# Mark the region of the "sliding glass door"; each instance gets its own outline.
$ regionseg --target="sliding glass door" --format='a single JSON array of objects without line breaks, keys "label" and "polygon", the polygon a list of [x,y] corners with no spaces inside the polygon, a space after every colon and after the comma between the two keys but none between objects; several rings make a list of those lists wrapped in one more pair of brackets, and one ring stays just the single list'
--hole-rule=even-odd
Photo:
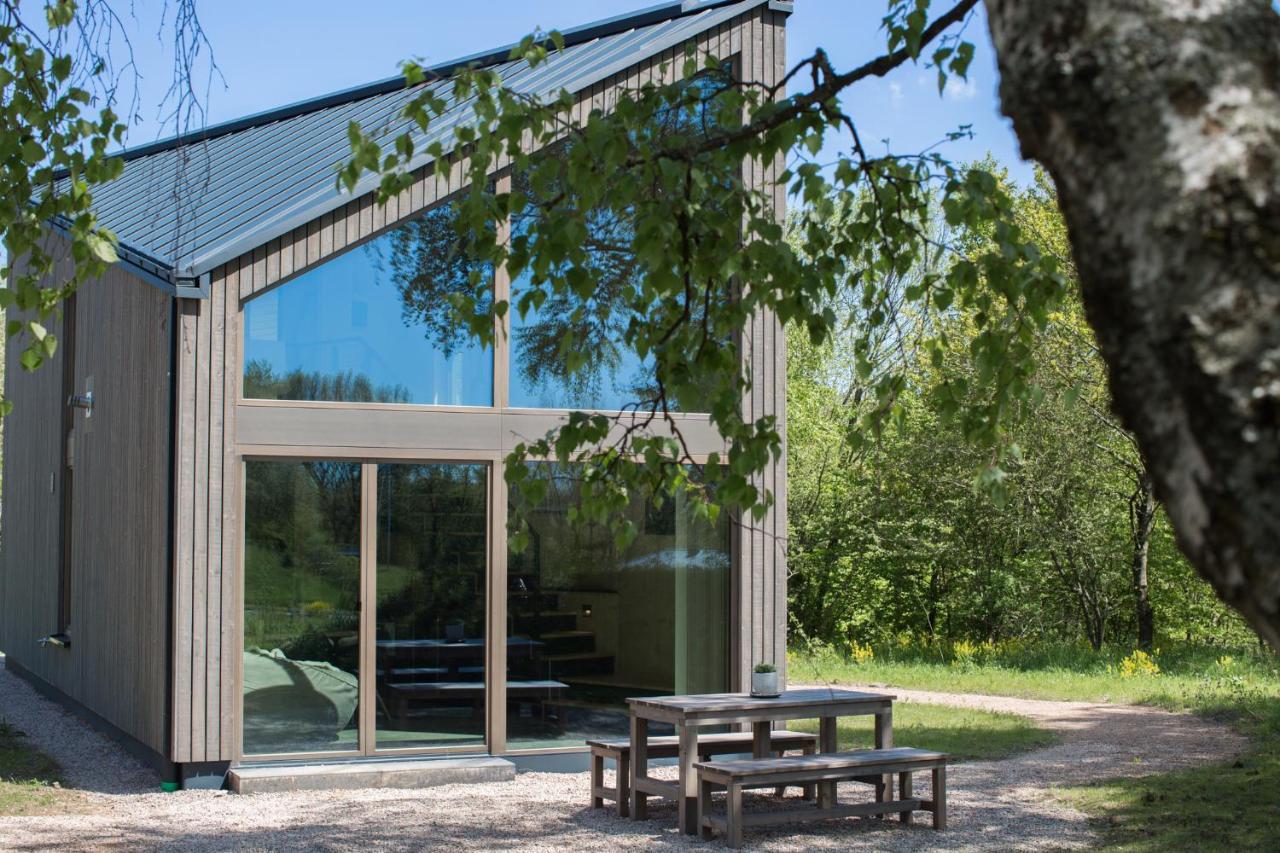
[{"label": "sliding glass door", "polygon": [[506,733],[510,750],[549,749],[581,746],[587,738],[624,737],[628,734],[627,696],[721,692],[728,689],[730,529],[723,514],[715,523],[700,519],[682,498],[636,494],[622,511],[638,532],[631,544],[621,548],[607,526],[570,523],[582,484],[576,468],[540,463],[533,473],[546,481],[546,497],[528,518],[529,547],[509,555],[507,604],[509,625]]},{"label": "sliding glass door", "polygon": [[247,462],[246,466],[243,617],[243,750],[244,754],[341,752],[358,750],[361,554],[362,465],[331,461]]},{"label": "sliding glass door", "polygon": [[361,753],[410,749],[484,749],[485,740],[486,675],[485,596],[488,567],[488,465],[484,463],[361,463],[327,460],[253,460],[246,462],[242,698],[244,756]]},{"label": "sliding glass door", "polygon": [[376,594],[376,744],[379,749],[436,747],[481,746],[485,743],[485,593],[487,566],[487,468],[482,465],[422,465],[382,464],[377,471]]},{"label": "sliding glass door", "polygon": [[[678,497],[636,496],[624,512],[638,530],[634,542],[620,548],[608,528],[570,524],[580,485],[574,468],[539,464],[534,471],[548,480],[547,497],[528,519],[530,544],[493,567],[495,529],[488,462],[361,462],[291,459],[246,461],[243,615],[243,756],[276,758],[420,752],[580,748],[588,737],[626,736],[628,696],[722,691],[728,688],[730,533],[725,517],[709,523]],[[495,685],[505,707],[492,706]]]}]

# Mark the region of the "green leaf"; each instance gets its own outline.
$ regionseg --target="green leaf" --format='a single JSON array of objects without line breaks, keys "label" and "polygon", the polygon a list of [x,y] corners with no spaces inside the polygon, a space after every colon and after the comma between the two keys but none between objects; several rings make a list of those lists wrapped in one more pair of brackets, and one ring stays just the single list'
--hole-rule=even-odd
[{"label": "green leaf", "polygon": [[100,233],[91,233],[85,236],[85,242],[89,249],[96,258],[105,263],[112,264],[118,261],[118,256],[114,245],[112,241],[103,237]]}]

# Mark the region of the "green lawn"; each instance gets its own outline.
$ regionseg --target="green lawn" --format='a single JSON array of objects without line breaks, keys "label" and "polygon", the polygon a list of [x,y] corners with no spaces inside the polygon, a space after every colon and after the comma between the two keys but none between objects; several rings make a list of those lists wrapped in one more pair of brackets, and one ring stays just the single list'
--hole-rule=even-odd
[{"label": "green lawn", "polygon": [[56,762],[27,743],[25,734],[0,720],[0,816],[36,814],[58,809],[70,794],[60,788],[61,782],[60,771]]},{"label": "green lawn", "polygon": [[[1210,647],[1179,647],[1155,652],[1159,674],[1123,677],[1120,665],[1129,652],[1121,648],[1095,653],[1085,648],[1044,646],[958,654],[898,648],[874,649],[872,658],[859,663],[826,649],[791,656],[788,677],[797,682],[883,684],[907,688],[1051,699],[1136,703],[1209,715],[1229,723],[1250,738],[1251,746],[1240,759],[1194,770],[1060,789],[1056,794],[1094,817],[1113,848],[1136,851],[1198,850],[1229,851],[1274,848],[1280,823],[1280,666],[1270,653],[1254,649],[1228,651]],[[898,740],[916,745],[905,732]]]},{"label": "green lawn", "polygon": [[[1053,744],[1057,740],[1052,733],[1039,728],[1027,718],[1012,714],[897,701],[894,705],[894,743],[946,752],[961,760],[978,760],[1004,757],[1011,754]],[[840,718],[837,729],[840,748],[845,749],[872,747],[873,717]],[[789,729],[817,733],[817,721],[807,720],[787,724]]]}]

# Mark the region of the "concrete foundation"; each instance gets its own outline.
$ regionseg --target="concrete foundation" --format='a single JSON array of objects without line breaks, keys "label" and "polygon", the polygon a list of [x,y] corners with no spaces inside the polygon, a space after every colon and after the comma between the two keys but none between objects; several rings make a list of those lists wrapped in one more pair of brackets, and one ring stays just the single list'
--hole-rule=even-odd
[{"label": "concrete foundation", "polygon": [[227,776],[228,787],[236,793],[254,793],[311,790],[374,788],[419,788],[459,783],[475,783],[508,781],[515,778],[517,768],[509,761],[497,758],[479,758],[449,759],[399,760],[314,764],[232,767]]}]

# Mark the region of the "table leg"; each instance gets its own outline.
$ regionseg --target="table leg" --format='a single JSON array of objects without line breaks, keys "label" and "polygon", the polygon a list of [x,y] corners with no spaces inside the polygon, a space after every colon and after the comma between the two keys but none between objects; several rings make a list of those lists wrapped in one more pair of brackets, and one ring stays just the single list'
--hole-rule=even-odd
[{"label": "table leg", "polygon": [[[876,749],[888,749],[893,747],[893,741],[892,706],[880,710],[875,714],[874,743]],[[884,775],[881,784],[877,786],[877,802],[892,798],[888,792],[892,792],[892,775]],[[880,817],[885,817],[882,813]]]},{"label": "table leg", "polygon": [[636,779],[647,777],[647,754],[648,720],[634,713],[631,718],[631,732],[630,803],[631,816],[633,820],[647,820],[647,794],[636,789]]},{"label": "table leg", "polygon": [[[775,753],[772,749],[772,723],[768,721],[757,721],[752,724],[753,740],[753,758],[760,758],[772,757]],[[775,795],[779,797],[783,796],[786,788],[778,785],[775,789]],[[780,756],[781,752],[776,754]]]},{"label": "table leg", "polygon": [[752,723],[753,741],[753,758],[768,758],[772,753],[772,741],[771,737],[772,725],[771,721],[757,721]]},{"label": "table leg", "polygon": [[[820,718],[819,733],[819,752],[823,754],[838,752],[837,727],[837,718],[828,716]],[[823,782],[818,784],[818,802],[819,808],[830,808],[834,806],[836,801],[836,782]]]},{"label": "table leg", "polygon": [[679,769],[678,790],[680,794],[680,800],[678,804],[678,821],[680,831],[685,834],[696,834],[698,830],[697,823],[698,819],[697,804],[698,793],[697,776],[694,766],[697,756],[697,726],[681,724],[677,726],[679,741]]}]

